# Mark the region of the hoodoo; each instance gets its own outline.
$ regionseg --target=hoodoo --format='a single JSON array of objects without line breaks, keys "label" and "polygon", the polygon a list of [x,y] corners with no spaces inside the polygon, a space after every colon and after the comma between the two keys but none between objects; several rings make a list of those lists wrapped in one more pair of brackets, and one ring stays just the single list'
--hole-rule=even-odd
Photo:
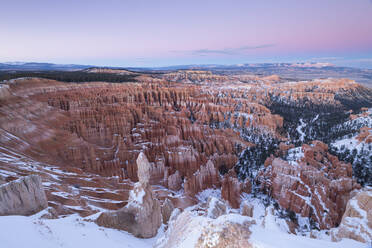
[{"label": "hoodoo", "polygon": [[137,159],[138,174],[139,182],[136,183],[130,192],[128,202],[126,206],[116,211],[106,212],[101,214],[96,221],[98,225],[127,231],[138,237],[145,238],[150,238],[155,236],[162,222],[162,216],[160,203],[155,197],[154,193],[150,184],[149,183],[151,166],[146,157],[143,153],[140,153]]}]

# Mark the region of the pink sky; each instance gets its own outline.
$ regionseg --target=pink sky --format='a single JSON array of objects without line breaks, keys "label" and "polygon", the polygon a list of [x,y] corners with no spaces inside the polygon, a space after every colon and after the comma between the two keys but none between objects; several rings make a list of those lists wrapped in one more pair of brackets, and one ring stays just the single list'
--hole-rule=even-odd
[{"label": "pink sky", "polygon": [[355,63],[362,61],[366,67],[372,67],[372,2],[368,0],[314,0],[310,1],[288,0],[226,0],[182,1],[160,0],[156,1],[112,0],[105,1],[91,0],[66,0],[62,1],[40,0],[2,0],[1,4],[0,27],[0,61],[27,61],[124,66],[157,66],[177,64],[226,63],[285,62],[315,60],[323,61],[327,58],[332,58],[331,62],[342,64]]}]

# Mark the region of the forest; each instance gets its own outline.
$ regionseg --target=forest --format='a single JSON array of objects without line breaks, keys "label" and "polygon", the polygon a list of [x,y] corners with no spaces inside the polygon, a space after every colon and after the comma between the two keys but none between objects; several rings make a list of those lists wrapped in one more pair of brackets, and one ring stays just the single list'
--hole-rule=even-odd
[{"label": "forest", "polygon": [[135,74],[127,75],[122,75],[110,73],[91,73],[83,71],[13,71],[1,72],[0,70],[0,81],[9,80],[17,78],[34,77],[43,78],[60,81],[67,82],[73,82],[77,83],[88,82],[94,82],[101,81],[115,83],[132,82],[136,81],[135,77],[139,75]]}]

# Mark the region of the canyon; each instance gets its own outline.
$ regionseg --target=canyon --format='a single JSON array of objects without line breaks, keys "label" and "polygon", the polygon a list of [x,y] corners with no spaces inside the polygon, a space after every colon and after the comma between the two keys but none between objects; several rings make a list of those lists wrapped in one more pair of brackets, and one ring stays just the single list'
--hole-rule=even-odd
[{"label": "canyon", "polygon": [[[253,193],[268,197],[281,209],[294,212],[300,218],[308,218],[318,230],[330,230],[341,225],[346,226],[344,214],[350,207],[349,200],[365,186],[355,179],[353,171],[354,165],[337,157],[329,145],[315,139],[297,146],[288,129],[294,122],[285,111],[288,107],[304,113],[337,111],[348,113],[351,121],[372,118],[368,111],[372,104],[372,90],[348,79],[317,79],[306,81],[290,81],[275,75],[267,76],[248,74],[222,75],[211,71],[193,70],[172,71],[164,73],[144,73],[92,67],[85,72],[127,75],[135,76],[134,82],[116,83],[101,82],[69,83],[42,78],[20,78],[3,81],[0,88],[0,183],[4,184],[32,174],[39,174],[47,199],[50,219],[76,214],[85,217],[106,211],[132,216],[134,212],[144,214],[139,210],[126,210],[133,202],[133,194],[145,193],[146,204],[157,213],[154,228],[142,234],[144,220],[130,232],[139,237],[153,237],[160,225],[161,217],[166,222],[171,218],[172,209],[208,212],[201,204],[200,195],[211,190],[218,192],[218,198],[208,202],[218,202],[222,212],[237,214],[242,207],[244,215],[250,215],[244,224],[231,224],[212,223],[220,228],[234,228],[248,237],[252,232],[240,226],[253,226],[253,206],[246,201]],[[267,155],[256,172],[243,176],[238,167],[244,151],[257,148],[261,140],[274,141],[273,149],[265,148]],[[371,128],[369,121],[353,133],[360,144],[371,144]],[[108,214],[97,221],[103,226],[117,228]],[[287,219],[292,233],[299,233],[300,224]],[[146,158],[146,171],[138,164],[139,155]],[[187,222],[192,214],[183,212],[179,221]],[[178,224],[173,219],[173,229],[166,235],[173,235]],[[213,231],[205,229],[201,237],[212,235]],[[221,248],[231,237],[220,240]],[[362,241],[367,241],[369,235],[367,230]]]}]

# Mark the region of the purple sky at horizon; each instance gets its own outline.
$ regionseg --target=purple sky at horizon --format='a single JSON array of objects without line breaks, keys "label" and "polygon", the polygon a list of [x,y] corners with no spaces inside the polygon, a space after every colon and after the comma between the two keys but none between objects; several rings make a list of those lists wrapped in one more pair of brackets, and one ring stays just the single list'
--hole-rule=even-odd
[{"label": "purple sky at horizon", "polygon": [[132,0],[66,0],[62,1],[44,0],[2,0],[0,4],[1,9],[0,22],[0,62],[11,61],[25,61],[118,66],[160,66],[186,64],[228,64],[274,62],[329,62],[339,65],[372,68],[372,0],[315,0],[309,1],[287,0],[198,0],[181,1],[161,0],[156,1]]}]

